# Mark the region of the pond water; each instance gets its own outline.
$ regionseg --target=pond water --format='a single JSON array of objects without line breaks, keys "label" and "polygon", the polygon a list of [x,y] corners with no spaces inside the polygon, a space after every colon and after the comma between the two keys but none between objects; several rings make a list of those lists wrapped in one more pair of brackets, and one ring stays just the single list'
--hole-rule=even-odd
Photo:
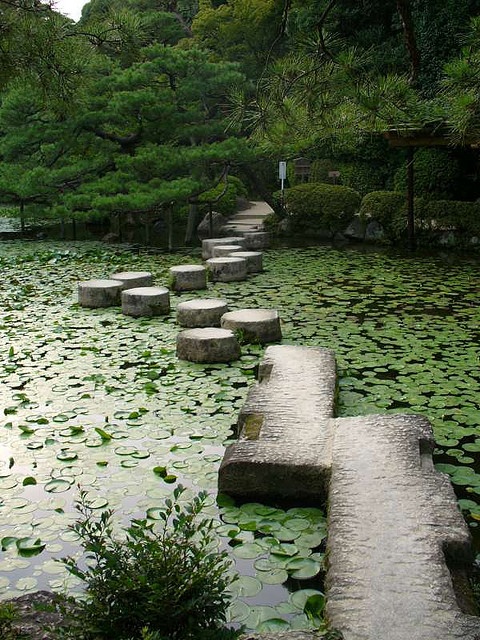
[{"label": "pond water", "polygon": [[[146,513],[154,521],[164,500],[178,484],[186,485],[185,500],[203,488],[210,493],[208,512],[216,519],[219,547],[229,549],[241,578],[235,584],[231,621],[251,629],[265,627],[265,620],[275,619],[280,628],[310,626],[302,608],[322,570],[325,517],[319,509],[281,508],[257,504],[236,505],[216,495],[217,469],[264,348],[244,345],[241,359],[230,365],[196,365],[175,358],[175,305],[207,293],[171,294],[172,312],[168,317],[137,319],[123,316],[119,309],[87,310],[76,305],[76,282],[125,270],[149,270],[158,286],[167,284],[169,266],[200,261],[199,253],[160,254],[109,247],[95,243],[15,242],[0,243],[0,262],[3,282],[0,292],[0,408],[0,599],[41,588],[74,590],[78,585],[54,559],[79,552],[74,533],[68,529],[77,516],[72,506],[82,487],[99,508],[114,508],[118,526]],[[211,283],[208,297],[225,297],[232,309],[257,306],[279,309],[285,344],[328,346],[336,351],[339,373],[338,416],[385,412],[424,413],[434,425],[437,466],[451,475],[461,506],[473,531],[480,517],[480,476],[479,265],[474,259],[390,255],[382,251],[345,250],[322,246],[268,251],[264,259],[266,270],[243,283]]]}]

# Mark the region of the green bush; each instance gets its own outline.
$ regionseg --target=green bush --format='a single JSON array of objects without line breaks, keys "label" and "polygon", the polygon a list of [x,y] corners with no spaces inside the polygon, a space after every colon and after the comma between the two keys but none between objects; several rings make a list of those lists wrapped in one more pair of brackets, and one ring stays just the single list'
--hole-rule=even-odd
[{"label": "green bush", "polygon": [[[434,234],[446,229],[453,229],[462,234],[473,236],[480,236],[480,203],[445,200],[430,200],[422,198],[414,198],[414,207],[415,223],[418,231],[425,231]],[[373,219],[381,224],[387,238],[393,241],[401,239],[405,235],[407,226],[407,205],[405,195],[395,192],[378,191],[367,194],[363,199],[360,209],[360,216],[364,222]]]},{"label": "green bush", "polygon": [[285,204],[290,220],[292,231],[313,234],[326,231],[333,235],[336,232],[343,230],[358,210],[362,199],[359,194],[350,188],[338,185],[331,185],[320,183],[308,183],[285,190]]},{"label": "green bush", "polygon": [[[229,176],[227,179],[226,191],[224,182],[219,183],[216,187],[202,194],[199,198],[200,201],[206,203],[212,200],[212,206],[214,210],[223,215],[228,217],[236,211],[237,205],[237,197],[247,197],[247,191],[244,185],[240,179],[234,176]],[[220,195],[221,197],[217,200]]]},{"label": "green bush", "polygon": [[[414,155],[414,195],[431,199],[441,199],[445,200],[452,199],[457,184],[460,178],[460,170],[458,161],[448,150],[421,148],[416,151]],[[402,164],[394,176],[394,190],[406,193],[407,185],[407,176],[406,165]]]},{"label": "green bush", "polygon": [[432,228],[453,228],[459,232],[475,236],[480,236],[480,203],[476,202],[450,201],[445,201],[439,200],[426,202],[423,207],[423,218],[431,224]]},{"label": "green bush", "polygon": [[118,540],[112,533],[112,510],[106,510],[97,517],[83,491],[76,507],[82,517],[71,527],[78,535],[86,553],[87,565],[80,564],[71,557],[61,559],[69,571],[83,581],[86,587],[86,598],[78,601],[70,638],[89,640],[156,638],[163,640],[181,640],[219,637],[220,625],[225,619],[229,598],[226,590],[231,581],[227,574],[229,563],[226,554],[217,552],[213,547],[212,520],[199,518],[207,495],[202,492],[189,503],[182,505],[179,500],[185,488],[179,487],[174,490],[173,500],[167,499],[163,510],[159,511],[160,524],[143,520],[134,520],[125,531],[124,539]]}]

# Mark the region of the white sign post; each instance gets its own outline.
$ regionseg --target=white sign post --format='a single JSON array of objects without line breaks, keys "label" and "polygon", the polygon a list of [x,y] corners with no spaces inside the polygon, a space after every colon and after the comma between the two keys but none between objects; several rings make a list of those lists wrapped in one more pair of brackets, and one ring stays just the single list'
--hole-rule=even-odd
[{"label": "white sign post", "polygon": [[280,160],[278,169],[279,171],[279,178],[281,182],[281,203],[283,209],[284,201],[284,183],[286,179],[287,175],[287,165],[286,161],[281,161]]}]

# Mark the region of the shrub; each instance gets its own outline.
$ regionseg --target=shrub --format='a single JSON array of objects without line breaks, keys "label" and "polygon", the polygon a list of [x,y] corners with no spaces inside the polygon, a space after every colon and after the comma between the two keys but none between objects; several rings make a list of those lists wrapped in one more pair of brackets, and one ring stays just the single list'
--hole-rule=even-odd
[{"label": "shrub", "polygon": [[[227,184],[225,192],[221,195],[226,186],[224,182],[219,183],[217,186],[202,194],[199,199],[202,202],[213,201],[212,204],[214,210],[225,216],[230,216],[236,211],[237,205],[237,198],[241,196],[246,197],[247,195],[247,191],[241,180],[234,176],[229,176],[227,179]],[[220,200],[216,201],[216,200],[221,194]]]},{"label": "shrub", "polygon": [[86,599],[79,600],[71,637],[90,639],[129,639],[148,637],[170,640],[209,637],[213,638],[225,618],[229,600],[226,590],[231,581],[226,572],[229,566],[226,554],[212,550],[212,520],[199,518],[207,495],[202,492],[190,502],[183,506],[178,502],[185,488],[178,487],[160,512],[160,526],[146,520],[134,520],[125,531],[125,537],[122,541],[114,537],[112,530],[112,510],[107,510],[96,516],[84,492],[75,506],[82,516],[72,527],[78,535],[86,553],[87,565],[85,569],[70,557],[61,560],[70,572],[86,584]]},{"label": "shrub", "polygon": [[433,228],[452,227],[461,233],[465,233],[474,236],[480,236],[480,203],[476,202],[450,201],[445,201],[440,200],[425,202],[423,209],[423,217],[432,224]]},{"label": "shrub", "polygon": [[[416,150],[414,157],[414,195],[434,199],[451,199],[460,178],[459,162],[446,150],[426,148]],[[407,186],[407,173],[405,163],[397,171],[394,178],[394,187],[396,191],[406,192]]]},{"label": "shrub", "polygon": [[318,183],[308,183],[285,190],[285,205],[290,218],[292,231],[314,234],[320,231],[327,231],[331,234],[343,230],[360,206],[361,199],[359,194],[348,187]]},{"label": "shrub", "polygon": [[[420,198],[414,198],[415,223],[417,228],[435,233],[446,228],[452,228],[463,234],[474,236],[480,235],[480,203],[443,200],[431,200]],[[365,222],[372,218],[381,224],[386,235],[391,240],[398,240],[405,234],[407,225],[407,205],[405,195],[395,192],[378,191],[367,194],[363,199],[360,209],[360,216]]]}]

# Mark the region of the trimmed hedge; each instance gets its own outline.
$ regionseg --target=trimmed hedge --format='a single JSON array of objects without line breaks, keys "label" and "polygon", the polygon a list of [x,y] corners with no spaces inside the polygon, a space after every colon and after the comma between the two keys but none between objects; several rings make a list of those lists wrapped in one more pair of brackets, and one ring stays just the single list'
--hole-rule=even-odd
[{"label": "trimmed hedge", "polygon": [[361,196],[354,190],[344,186],[319,183],[307,183],[285,190],[285,206],[290,219],[291,231],[296,232],[301,232],[314,235],[326,231],[333,235],[337,232],[343,230],[358,210],[361,202]]},{"label": "trimmed hedge", "polygon": [[[480,203],[472,202],[441,200],[430,200],[422,198],[414,198],[415,221],[417,230],[433,234],[437,234],[451,228],[463,235],[474,236],[480,236]],[[375,220],[381,224],[387,238],[393,241],[399,240],[406,234],[407,222],[407,205],[405,195],[397,192],[376,191],[368,194],[363,198],[360,209],[360,216],[363,221]]]},{"label": "trimmed hedge", "polygon": [[[461,177],[459,162],[449,151],[444,149],[421,148],[416,150],[414,157],[414,196],[445,200],[454,197],[456,187]],[[394,187],[396,191],[406,192],[407,186],[407,173],[405,163],[397,171],[394,177]]]}]

